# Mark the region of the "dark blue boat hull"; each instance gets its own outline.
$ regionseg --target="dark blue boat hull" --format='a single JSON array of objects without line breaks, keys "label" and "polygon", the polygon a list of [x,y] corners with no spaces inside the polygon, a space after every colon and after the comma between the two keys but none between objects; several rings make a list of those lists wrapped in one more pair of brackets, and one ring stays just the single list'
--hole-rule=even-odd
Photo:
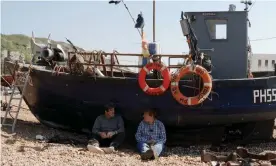
[{"label": "dark blue boat hull", "polygon": [[104,112],[103,105],[111,101],[115,102],[117,106],[116,111],[121,114],[127,123],[131,123],[137,125],[142,118],[141,114],[144,108],[155,108],[158,112],[158,118],[163,121],[167,127],[180,127],[178,128],[212,126],[216,125],[225,126],[233,124],[268,120],[276,118],[276,101],[258,103],[259,98],[254,104],[254,90],[259,89],[271,89],[276,88],[276,77],[239,80],[214,80],[213,85],[213,91],[216,93],[211,93],[208,99],[200,105],[195,107],[191,107],[180,105],[172,96],[168,89],[163,95],[157,96],[149,96],[140,89],[136,78],[99,78],[68,75],[62,75],[56,76],[52,75],[51,71],[34,69],[31,75],[33,85],[28,85],[25,96],[25,100],[34,115],[43,123],[53,127],[66,128],[72,130],[84,131],[86,129],[90,130],[96,117]]}]

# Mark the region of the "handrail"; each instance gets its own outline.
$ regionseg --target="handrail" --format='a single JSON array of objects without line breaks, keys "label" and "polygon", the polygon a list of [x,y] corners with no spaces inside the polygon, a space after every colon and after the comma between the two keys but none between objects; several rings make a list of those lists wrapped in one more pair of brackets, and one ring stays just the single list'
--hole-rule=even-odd
[{"label": "handrail", "polygon": [[[115,76],[114,75],[113,70],[114,72],[114,67],[116,68],[115,70],[121,70],[122,74],[124,75],[123,71],[120,69],[117,68],[124,67],[137,68],[141,68],[144,66],[142,65],[123,65],[119,64],[118,55],[121,56],[136,56],[140,57],[144,56],[142,54],[128,53],[120,53],[114,50],[112,53],[108,53],[101,51],[95,51],[87,52],[89,51],[81,52],[82,51],[74,52],[68,52],[68,60],[69,70],[72,71],[71,66],[72,64],[76,64],[76,62],[72,62],[71,59],[73,56],[77,54],[82,56],[84,60],[84,62],[77,62],[78,64],[85,65],[89,65],[87,66],[93,65],[96,69],[96,67],[101,66],[103,67],[103,72],[107,75],[106,67],[109,67],[111,73],[111,77]],[[182,58],[184,59],[190,56],[188,55],[178,54],[156,54],[155,56],[159,57],[160,58],[165,57],[169,57],[169,62],[168,67],[169,69],[174,68],[180,68],[184,66],[182,65],[170,65],[170,58]],[[91,62],[91,56],[94,56],[93,57],[93,61],[98,54],[100,57],[100,63]],[[110,56],[110,64],[106,64],[105,59],[104,57],[108,57],[106,56]],[[86,58],[88,57],[85,58],[85,56],[90,56],[90,57]],[[89,61],[86,60],[85,59],[89,59]]]},{"label": "handrail", "polygon": [[[187,55],[179,54],[155,54],[155,56],[167,57],[176,58],[187,58],[189,57],[188,53]],[[111,53],[103,52],[100,54],[105,55],[110,55],[114,54],[122,56],[142,56],[140,57],[144,56],[142,54],[132,53]],[[89,55],[95,55],[95,53],[93,52],[88,51],[90,52],[85,51],[87,52],[68,52],[68,54],[74,54]]]},{"label": "handrail", "polygon": [[[91,63],[93,64],[89,63],[91,64],[87,63],[80,63],[78,64],[87,65],[100,66],[115,67],[136,67],[141,68],[144,66],[140,65],[123,65],[109,64],[97,64]],[[172,65],[168,66],[168,68],[179,68],[183,66],[184,65]],[[75,62],[70,62],[73,63]]]}]

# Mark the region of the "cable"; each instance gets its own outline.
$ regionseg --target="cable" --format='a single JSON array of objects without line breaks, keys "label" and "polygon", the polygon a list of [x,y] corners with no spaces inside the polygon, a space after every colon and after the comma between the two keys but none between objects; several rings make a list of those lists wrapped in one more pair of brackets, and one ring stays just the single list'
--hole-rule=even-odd
[{"label": "cable", "polygon": [[252,43],[252,41],[256,41],[267,40],[276,39],[276,35],[275,37],[266,38],[262,38],[258,39],[250,40]]},{"label": "cable", "polygon": [[[248,40],[252,42],[253,41],[260,41],[267,40],[276,39],[276,35],[275,37],[265,38],[256,39],[252,40]],[[252,9],[255,4],[257,0],[255,0],[252,5],[248,11],[248,12]]]},{"label": "cable", "polygon": [[[134,25],[136,23],[135,20],[130,12],[129,9],[123,0],[120,1],[118,1],[115,4],[118,4],[119,2],[122,2],[127,11],[128,11],[128,13],[130,16],[134,23]],[[136,28],[141,38],[142,37],[142,35],[140,31],[138,28]],[[113,4],[115,1],[112,2]],[[111,1],[110,1],[111,2]]]},{"label": "cable", "polygon": [[252,9],[256,2],[256,0],[255,0],[252,5],[248,11],[248,12]]}]

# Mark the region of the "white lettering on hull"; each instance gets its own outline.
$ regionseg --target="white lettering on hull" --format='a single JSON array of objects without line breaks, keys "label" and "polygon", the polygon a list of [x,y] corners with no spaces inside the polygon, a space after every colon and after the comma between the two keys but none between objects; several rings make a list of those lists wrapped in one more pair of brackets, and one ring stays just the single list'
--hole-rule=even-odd
[{"label": "white lettering on hull", "polygon": [[253,95],[254,103],[265,103],[276,102],[276,88],[272,88],[274,89],[265,89],[255,90],[253,91]]}]

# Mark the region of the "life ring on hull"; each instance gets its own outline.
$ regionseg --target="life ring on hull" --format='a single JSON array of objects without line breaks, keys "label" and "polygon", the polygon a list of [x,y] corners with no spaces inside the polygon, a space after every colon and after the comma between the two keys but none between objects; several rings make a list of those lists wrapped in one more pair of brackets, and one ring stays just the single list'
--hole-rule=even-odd
[{"label": "life ring on hull", "polygon": [[[201,66],[197,65],[193,67],[192,65],[187,65],[186,67],[182,67],[175,75],[174,74],[171,81],[171,85],[170,89],[173,96],[180,104],[185,105],[197,105],[203,102],[209,95],[212,89],[212,79],[207,70]],[[181,78],[188,73],[194,73],[198,75],[202,78],[203,82],[203,87],[201,91],[197,96],[189,97],[184,96],[180,91],[178,85]]]},{"label": "life ring on hull", "polygon": [[[168,68],[162,63],[157,62],[153,62],[145,65],[140,71],[138,79],[139,85],[142,90],[146,93],[150,95],[159,95],[163,93],[169,88],[170,84],[170,74]],[[163,83],[159,87],[153,88],[149,87],[147,83],[146,82],[146,78],[147,74],[153,69],[159,71],[160,71],[164,79],[163,78]]]}]

